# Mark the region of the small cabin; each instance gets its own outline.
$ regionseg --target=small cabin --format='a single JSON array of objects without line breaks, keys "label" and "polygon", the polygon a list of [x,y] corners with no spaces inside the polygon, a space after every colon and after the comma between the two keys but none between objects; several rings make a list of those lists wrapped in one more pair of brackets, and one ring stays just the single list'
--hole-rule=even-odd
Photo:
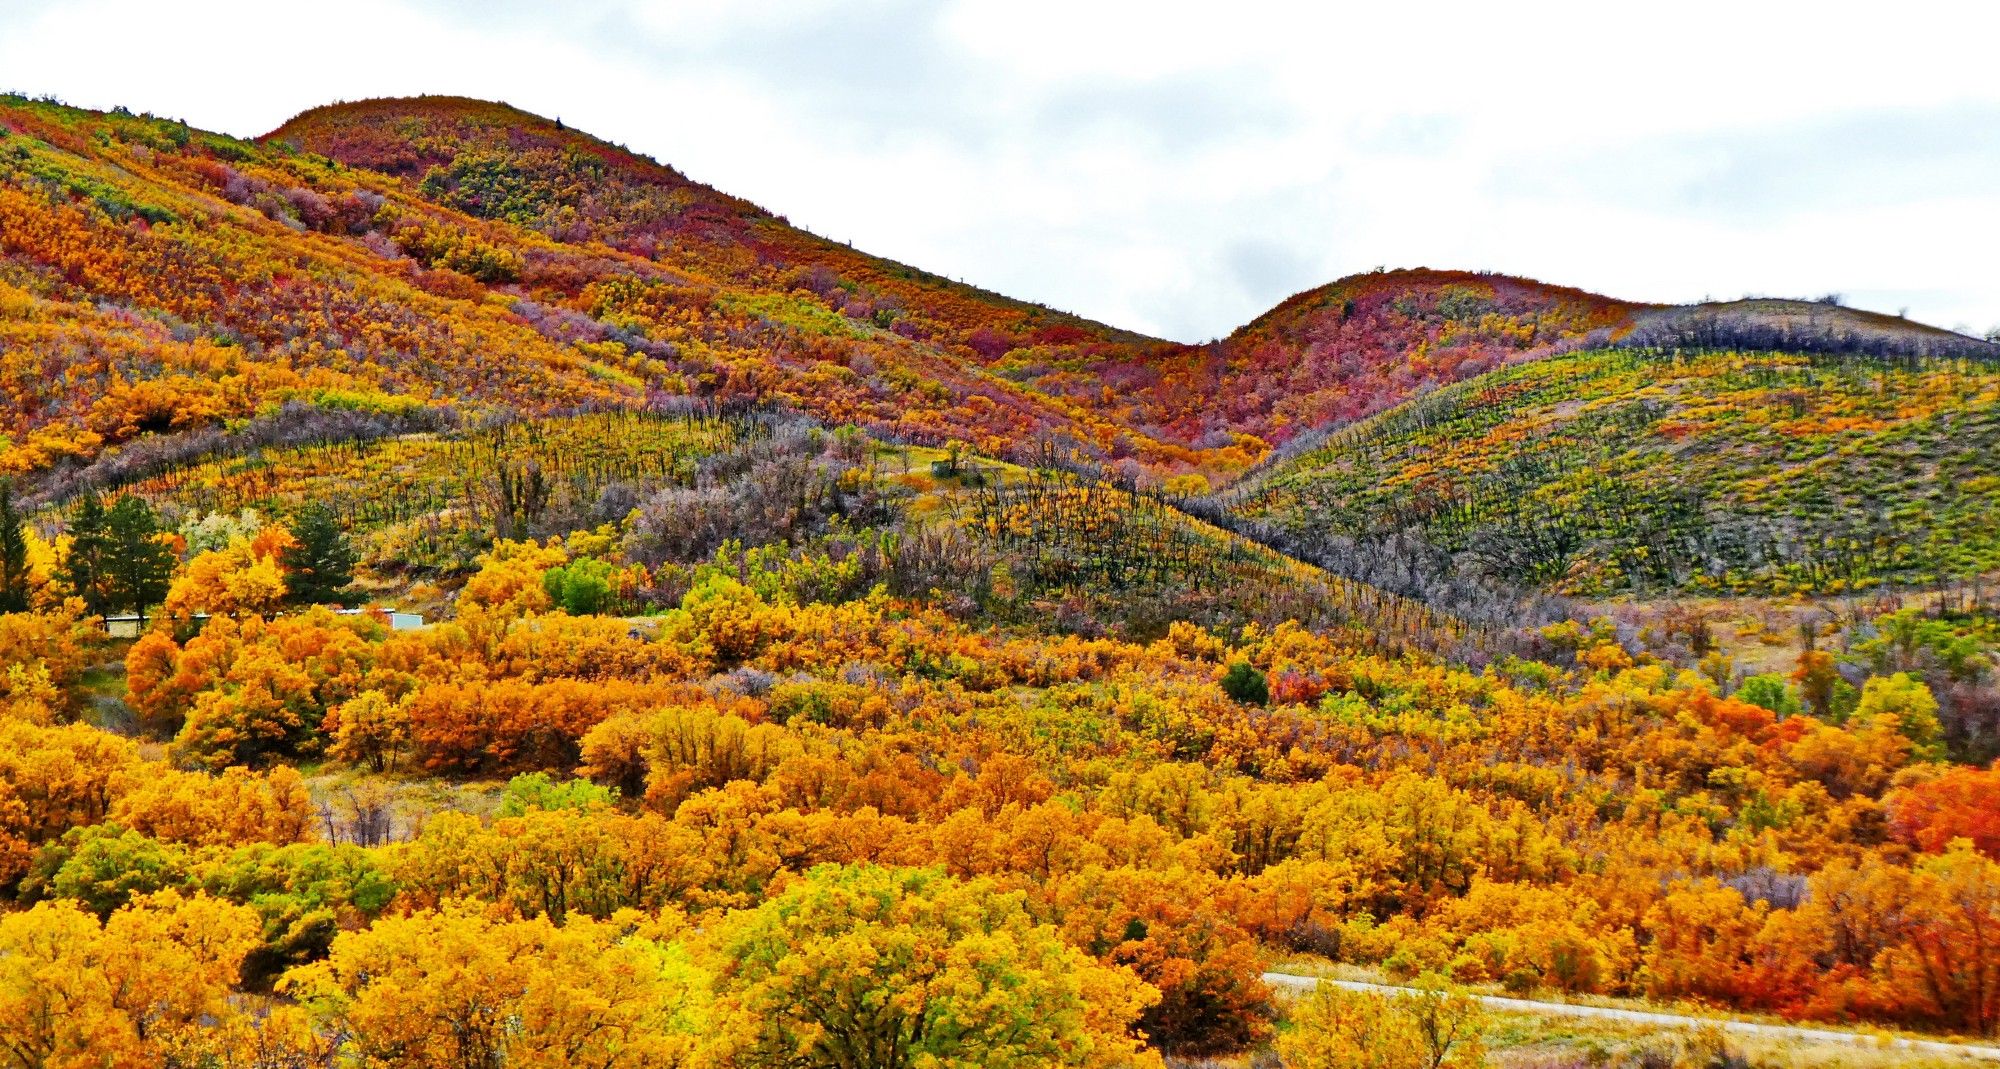
[{"label": "small cabin", "polygon": [[128,615],[108,616],[103,618],[103,625],[108,636],[114,638],[137,639],[142,633],[142,620],[137,615]]},{"label": "small cabin", "polygon": [[414,630],[424,626],[425,620],[421,614],[401,611],[375,608],[367,609],[346,609],[338,610],[340,615],[356,615],[369,614],[383,620],[395,631]]}]

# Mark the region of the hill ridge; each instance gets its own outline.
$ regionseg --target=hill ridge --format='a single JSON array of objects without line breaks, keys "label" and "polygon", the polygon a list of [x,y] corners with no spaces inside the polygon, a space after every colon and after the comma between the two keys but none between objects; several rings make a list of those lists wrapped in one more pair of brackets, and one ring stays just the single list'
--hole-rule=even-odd
[{"label": "hill ridge", "polygon": [[[628,148],[504,103],[431,95],[349,102],[305,110],[256,142],[198,131],[176,121],[0,97],[0,188],[12,223],[0,243],[0,280],[13,288],[15,342],[95,354],[59,376],[18,368],[0,466],[17,473],[91,459],[143,436],[221,426],[283,402],[549,407],[648,403],[661,396],[763,400],[886,435],[1023,459],[1055,457],[1165,479],[1191,474],[1225,484],[1287,444],[1502,366],[1659,332],[1759,331],[1789,341],[1797,306],[1711,309],[1645,305],[1504,274],[1419,268],[1352,275],[1292,296],[1215,343],[1172,343],[963,284],[823,238]],[[1865,313],[1840,313],[1839,345],[1865,335],[1891,347],[1993,350],[1986,343]],[[126,319],[80,314],[85,305],[126,309]]]}]

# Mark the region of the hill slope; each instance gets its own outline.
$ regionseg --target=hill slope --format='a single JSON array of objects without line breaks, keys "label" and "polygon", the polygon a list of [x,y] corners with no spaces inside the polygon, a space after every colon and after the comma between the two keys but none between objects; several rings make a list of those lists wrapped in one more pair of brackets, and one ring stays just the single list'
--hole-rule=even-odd
[{"label": "hill slope", "polygon": [[[1049,438],[1088,456],[1106,456],[1113,442],[1149,463],[1172,466],[1204,461],[984,372],[973,347],[990,331],[1055,345],[1145,346],[1145,339],[948,283],[822,242],[654,165],[624,161],[647,180],[630,186],[600,238],[571,226],[556,239],[513,218],[562,231],[519,205],[533,201],[566,220],[575,206],[522,193],[499,209],[476,196],[469,178],[444,191],[307,154],[205,134],[169,121],[5,98],[0,106],[0,286],[7,356],[0,380],[12,403],[2,466],[18,473],[78,461],[150,433],[218,426],[283,400],[347,407],[465,404],[551,411],[585,405],[639,406],[660,395],[785,402],[831,422],[858,422],[920,440],[963,439],[991,453]],[[537,162],[554,150],[524,149],[522,181],[549,172]],[[640,256],[679,225],[691,236],[664,243],[673,255]],[[515,174],[511,160],[481,174]]]},{"label": "hill slope", "polygon": [[1230,508],[1237,518],[1269,524],[1300,543],[1414,533],[1457,556],[1463,566],[1498,578],[1586,595],[1633,589],[1832,592],[1887,580],[1926,581],[2000,568],[2000,365],[1973,359],[1592,350],[1492,372],[1351,427],[1237,488]]},{"label": "hill slope", "polygon": [[1899,318],[1816,302],[1764,299],[1682,306],[1644,305],[1526,279],[1479,273],[1414,269],[1355,275],[1294,296],[1215,344],[1168,350],[1151,349],[1030,377],[1039,388],[1086,402],[1093,388],[1117,395],[1115,417],[1156,437],[1197,445],[1221,445],[1237,434],[1252,434],[1277,447],[1316,430],[1365,418],[1433,390],[1499,368],[1592,345],[1999,358],[1999,345]]},{"label": "hill slope", "polygon": [[567,242],[597,241],[681,269],[743,280],[771,277],[811,291],[835,310],[896,324],[1041,395],[1160,441],[1201,448],[1227,447],[1246,434],[1276,445],[1302,432],[1369,415],[1424,392],[1498,366],[1644,330],[1730,336],[1738,346],[1759,331],[1777,340],[1889,341],[1906,349],[1932,351],[1958,336],[1893,319],[1793,301],[1666,309],[1501,275],[1417,269],[1355,275],[1294,296],[1214,345],[1172,345],[976,290],[803,233],[753,205],[690,181],[671,168],[511,107],[452,97],[350,103],[308,111],[269,137],[403,180],[428,199],[482,218],[502,219]]},{"label": "hill slope", "polygon": [[425,200],[479,218],[510,223],[570,245],[599,244],[717,280],[806,290],[852,318],[894,329],[901,336],[963,347],[976,359],[993,345],[967,341],[982,328],[1023,344],[1166,344],[1154,339],[958,283],[812,235],[746,201],[691,181],[671,167],[508,105],[451,97],[375,100],[310,109],[263,139],[404,180]]},{"label": "hill slope", "polygon": [[1034,380],[1046,390],[1076,393],[1076,386],[1100,381],[1120,394],[1122,419],[1151,433],[1189,443],[1219,443],[1232,433],[1249,433],[1275,445],[1328,424],[1362,418],[1425,392],[1505,364],[1543,356],[1593,337],[1601,341],[1628,330],[1638,306],[1578,290],[1498,275],[1416,269],[1356,275],[1292,297],[1220,342],[1165,353],[1147,352],[1134,359],[1099,361],[1068,374],[1047,374]]},{"label": "hill slope", "polygon": [[447,97],[371,101],[309,110],[257,143],[200,132],[174,121],[0,97],[0,387],[8,397],[0,470],[17,474],[79,467],[143,441],[223,432],[277,411],[372,412],[428,426],[499,407],[541,415],[584,407],[647,407],[675,397],[711,404],[772,403],[918,444],[960,441],[993,456],[1083,459],[1161,478],[1193,471],[1226,482],[1298,436],[1353,421],[1496,368],[1602,343],[1967,352],[1993,347],[1898,320],[1787,302],[1662,309],[1504,276],[1423,270],[1358,275],[1294,297],[1220,342],[1192,347],[1161,341],[959,284],[825,240],[650,159],[505,105]]},{"label": "hill slope", "polygon": [[[0,1045],[93,1052],[118,1064],[301,1064],[507,1050],[509,1064],[832,1064],[861,1047],[941,1064],[1149,1067],[1283,1062],[1348,1009],[1318,1004],[1278,1031],[1263,970],[1310,961],[1395,982],[1440,968],[1459,983],[1991,1033],[2000,920],[2000,614],[1978,588],[1901,607],[1741,606],[1573,606],[1431,567],[1430,542],[1489,576],[1574,591],[1831,589],[1987,569],[2000,562],[2000,364],[1967,339],[1814,306],[1649,309],[1520,280],[1426,271],[1361,276],[1298,297],[1214,347],[1175,347],[947,283],[824,242],[654,163],[493,104],[418,100],[323,109],[259,144],[20,101],[0,107],[0,375],[10,401],[0,462],[37,482],[0,514],[0,1003]],[[1494,1039],[1544,1063],[1681,1064],[1715,1049],[1507,1026]],[[1375,586],[1273,548],[1381,538],[1391,565]],[[1147,475],[1237,472],[1264,436],[1299,442],[1225,499]],[[147,615],[133,639],[110,639],[93,614]],[[1084,473],[1046,462],[1064,447],[1120,470]],[[1385,1002],[1369,1018],[1413,1035],[1426,1024]],[[959,438],[1030,465],[909,443]],[[422,613],[411,621],[328,608],[359,601]],[[1823,352],[1729,351],[1733,338]],[[108,511],[76,489],[120,486]]]},{"label": "hill slope", "polygon": [[1845,307],[1831,300],[1807,301],[1766,298],[1748,299],[1649,309],[1636,315],[1625,344],[1644,347],[1710,349],[1733,348],[1792,352],[1857,353],[1879,356],[1916,356],[2000,358],[2000,345],[1900,317]]}]

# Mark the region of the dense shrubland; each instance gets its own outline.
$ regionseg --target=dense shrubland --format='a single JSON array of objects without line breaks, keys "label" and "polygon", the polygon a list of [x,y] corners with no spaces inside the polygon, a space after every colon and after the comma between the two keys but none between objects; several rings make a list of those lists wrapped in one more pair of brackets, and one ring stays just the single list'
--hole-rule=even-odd
[{"label": "dense shrubland", "polygon": [[[117,926],[138,926],[148,960],[187,953],[207,971],[170,1027],[138,1029],[135,1005],[107,995],[51,1041],[80,1043],[86,1026],[155,1054],[253,1042],[449,1052],[464,1039],[440,1030],[465,998],[549,1016],[536,1029],[481,1039],[525,1052],[561,1033],[565,1013],[613,1014],[664,1065],[710,1050],[755,1065],[812,1036],[897,970],[962,971],[1045,1008],[1034,1031],[952,1010],[951,1056],[1105,1064],[1138,1058],[1137,1039],[1187,1057],[1243,1049],[1271,1034],[1260,960],[1271,950],[1523,990],[1624,994],[1987,1033],[1998,1009],[1973,981],[2000,962],[1977,936],[2000,892],[1989,807],[2000,773],[1952,762],[1954,717],[1923,680],[1932,671],[1987,686],[1996,638],[1988,618],[1890,614],[1857,628],[1843,651],[1807,650],[1791,675],[1751,678],[1672,662],[1609,624],[1547,628],[1542,661],[1506,659],[1478,674],[1414,654],[1381,654],[1291,623],[1213,631],[1179,621],[1148,642],[991,627],[920,599],[817,585],[790,553],[698,568],[672,607],[638,624],[562,605],[579,562],[630,570],[615,530],[493,545],[459,595],[454,619],[412,633],[326,612],[216,615],[199,628],[163,620],[126,655],[129,702],[165,757],[70,718],[88,636],[56,580],[40,614],[0,617],[32,639],[10,646],[4,880],[30,910],[7,919],[10,940],[75,928],[44,969],[5,981],[0,997],[43,1005]],[[314,802],[294,768],[333,765],[394,782],[515,778],[490,816],[441,808],[385,837],[384,802]],[[509,950],[487,987],[461,991],[441,970],[455,942]],[[828,434],[811,452],[776,434],[742,468],[808,456],[832,469],[857,447]],[[1019,481],[1024,497],[1063,515],[1078,491]],[[927,924],[987,950],[938,958]],[[584,1009],[582,990],[616,983],[607,1007]],[[243,536],[213,521],[197,537],[237,545]]]},{"label": "dense shrubland", "polygon": [[[0,296],[8,361],[0,372],[13,414],[0,466],[17,473],[90,463],[145,436],[226,430],[288,400],[350,409],[450,403],[552,412],[584,405],[637,405],[658,394],[782,402],[831,422],[850,422],[936,444],[961,439],[992,455],[1055,440],[1087,456],[1137,455],[1162,466],[1241,467],[1256,458],[1255,446],[1203,450],[1131,434],[1094,410],[984,371],[979,354],[997,340],[1059,360],[1171,347],[855,253],[684,179],[667,168],[511,110],[454,100],[409,105],[391,130],[364,109],[303,119],[266,145],[201,134],[164,119],[91,113],[10,96],[0,102]],[[357,146],[370,139],[408,141],[412,122],[435,126],[422,143],[437,157],[416,171]],[[543,146],[519,145],[522,169],[502,176],[495,155],[531,131]],[[301,140],[379,173],[289,147]],[[354,126],[321,144],[318,127]]]},{"label": "dense shrubland", "polygon": [[[1643,337],[1683,344],[1660,331],[1718,317],[1670,316],[1591,294],[1492,275],[1421,270],[1374,272],[1298,295],[1226,339],[1199,347],[1159,342],[942,279],[814,236],[652,161],[505,106],[438,97],[316,109],[256,143],[191,130],[175,121],[0,98],[0,298],[11,361],[0,373],[15,414],[0,464],[17,473],[87,463],[162,431],[186,437],[230,428],[288,400],[345,410],[448,405],[556,411],[584,405],[638,405],[659,394],[783,403],[827,422],[1022,459],[1048,447],[1101,464],[1125,461],[1162,478],[1189,472],[1228,477],[1303,434],[1380,412],[1438,386],[1589,343]],[[1972,352],[1979,343],[1894,322],[1861,326],[1882,352]],[[1725,317],[1739,339],[1814,340],[1791,313],[1735,310]]]},{"label": "dense shrubland", "polygon": [[1494,275],[1417,269],[1359,275],[1296,295],[1223,340],[1166,354],[1145,354],[1053,367],[1026,352],[1008,360],[1045,389],[1087,404],[1095,398],[1118,405],[1126,424],[1172,439],[1216,447],[1243,440],[1280,446],[1325,427],[1365,418],[1436,388],[1504,366],[1624,333],[1638,307],[1585,292]]},{"label": "dense shrubland", "polygon": [[[200,527],[242,515],[284,517],[309,504],[325,508],[350,532],[363,569],[375,581],[464,576],[495,542],[585,537],[594,546],[553,582],[585,611],[645,612],[673,604],[712,571],[812,601],[860,597],[880,583],[896,596],[939,598],[959,614],[1028,624],[1053,619],[1064,631],[1156,635],[1176,618],[1222,625],[1295,619],[1348,630],[1354,641],[1437,646],[1460,638],[1455,620],[1362,584],[1342,581],[1187,516],[1161,497],[1059,468],[1022,469],[876,441],[851,428],[828,431],[802,419],[764,412],[611,411],[551,419],[495,420],[470,428],[292,447],[279,446],[195,462],[127,484],[121,491],[149,502],[188,540]],[[221,552],[194,566],[206,587],[255,563],[247,545],[232,569]],[[44,526],[75,512],[72,505],[43,510]]]},{"label": "dense shrubland", "polygon": [[[258,143],[5,97],[0,123],[0,557],[0,1060],[23,1065],[1140,1066],[1274,1050],[1294,1065],[1479,1063],[1477,1015],[1448,986],[1677,1001],[1802,1018],[1990,1035],[2000,1026],[2000,629],[1992,606],[1995,378],[1982,350],[1864,317],[1743,309],[1705,319],[1484,274],[1381,271],[1306,293],[1212,346],[1159,343],[858,254],[615,147],[501,106],[440,99],[322,108]],[[1308,958],[1423,987],[1406,1004],[1320,995],[1283,1026],[1260,973],[1277,958]],[[1586,603],[1538,595],[1770,594],[1798,623],[1720,635],[1721,602]],[[420,607],[429,626],[401,631],[361,604]],[[108,639],[100,615],[139,615],[136,639]]]}]

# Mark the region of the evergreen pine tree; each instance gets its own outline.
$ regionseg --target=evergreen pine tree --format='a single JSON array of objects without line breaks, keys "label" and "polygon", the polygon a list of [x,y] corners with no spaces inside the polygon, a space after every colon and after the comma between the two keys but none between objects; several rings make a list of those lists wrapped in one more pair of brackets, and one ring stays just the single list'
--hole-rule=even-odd
[{"label": "evergreen pine tree", "polygon": [[68,526],[70,543],[59,572],[59,579],[72,595],[82,599],[87,613],[100,614],[106,611],[110,599],[106,572],[110,551],[110,540],[106,525],[106,515],[101,499],[93,492],[83,498]]},{"label": "evergreen pine tree", "polygon": [[26,612],[29,606],[27,546],[24,518],[16,508],[12,482],[0,480],[0,613]]},{"label": "evergreen pine tree", "polygon": [[1247,662],[1239,660],[1230,664],[1221,682],[1222,689],[1233,699],[1249,704],[1265,704],[1270,699],[1266,674]]},{"label": "evergreen pine tree", "polygon": [[143,621],[146,608],[163,600],[169,587],[176,560],[173,548],[159,537],[162,531],[158,517],[150,505],[139,497],[124,494],[107,513],[106,525],[110,546],[106,569],[111,606],[117,608],[130,607]]},{"label": "evergreen pine tree", "polygon": [[287,571],[286,583],[293,601],[302,604],[313,604],[339,600],[351,580],[356,557],[352,547],[331,509],[321,504],[311,504],[301,509],[293,518],[292,533],[296,544],[283,552],[281,563]]}]

